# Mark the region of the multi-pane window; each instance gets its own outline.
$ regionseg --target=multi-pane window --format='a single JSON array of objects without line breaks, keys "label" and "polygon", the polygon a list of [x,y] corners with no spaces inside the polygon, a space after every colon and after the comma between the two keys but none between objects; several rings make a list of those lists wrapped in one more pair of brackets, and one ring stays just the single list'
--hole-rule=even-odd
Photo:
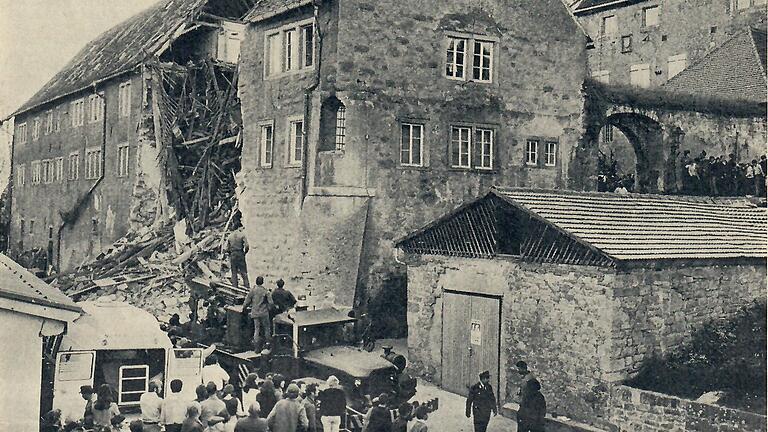
[{"label": "multi-pane window", "polygon": [[54,132],[59,132],[61,129],[62,113],[59,111],[56,112],[54,127]]},{"label": "multi-pane window", "polygon": [[119,84],[118,99],[119,117],[129,117],[131,109],[131,85],[130,81]]},{"label": "multi-pane window", "polygon": [[[492,82],[493,76],[493,66],[494,42],[470,37],[463,38],[450,36],[448,39],[448,45],[446,51],[446,63],[445,74],[447,78],[459,80],[469,80],[481,82]],[[471,67],[470,75],[466,73],[468,67]],[[467,62],[471,59],[471,66],[467,66]]]},{"label": "multi-pane window", "polygon": [[345,150],[345,139],[346,129],[345,125],[346,109],[344,105],[338,107],[336,114],[335,142],[335,149],[341,151]]},{"label": "multi-pane window", "polygon": [[21,164],[19,166],[18,164],[16,171],[17,185],[19,186],[23,186],[25,185],[26,175],[25,165]]},{"label": "multi-pane window", "polygon": [[129,171],[129,144],[124,144],[117,147],[117,151],[118,151],[116,175],[119,177],[124,177],[128,175]]},{"label": "multi-pane window", "polygon": [[132,365],[128,366],[120,366],[119,370],[118,385],[118,404],[123,405],[138,405],[142,394],[147,392],[149,380],[149,366],[145,365]]},{"label": "multi-pane window", "polygon": [[423,166],[423,139],[424,125],[420,124],[406,123],[401,124],[401,139],[400,162],[402,166]]},{"label": "multi-pane window", "polygon": [[555,166],[557,161],[557,142],[551,141],[547,141],[545,144],[545,159],[544,157],[545,166]]},{"label": "multi-pane window", "polygon": [[102,166],[101,153],[101,149],[96,148],[86,150],[85,159],[85,179],[94,179],[98,178],[101,174]]},{"label": "multi-pane window", "polygon": [[39,184],[41,179],[41,170],[40,161],[32,161],[31,163],[32,179],[32,184]]},{"label": "multi-pane window", "polygon": [[601,27],[601,35],[605,36],[609,36],[614,35],[618,33],[618,21],[616,15],[610,15],[602,18]]},{"label": "multi-pane window", "polygon": [[50,110],[46,112],[45,129],[45,134],[51,134],[54,130],[54,118],[53,111]]},{"label": "multi-pane window", "polygon": [[613,142],[613,126],[611,125],[607,125],[602,128],[601,134],[602,138],[602,142],[606,144]]},{"label": "multi-pane window", "polygon": [[303,157],[304,136],[303,121],[301,120],[297,120],[289,122],[289,159],[288,161],[290,165],[294,165],[301,164]]},{"label": "multi-pane window", "polygon": [[93,123],[98,122],[102,119],[104,106],[102,96],[97,94],[95,94],[88,97],[88,105],[89,109],[88,112],[88,116],[89,122]]},{"label": "multi-pane window", "polygon": [[526,165],[533,166],[538,165],[538,153],[539,141],[530,139],[526,143],[526,154],[525,161]]},{"label": "multi-pane window", "polygon": [[68,180],[77,180],[79,177],[79,152],[74,152],[69,155],[68,160]]},{"label": "multi-pane window", "polygon": [[735,5],[738,10],[748,9],[749,8],[753,6],[766,4],[766,0],[735,0]]},{"label": "multi-pane window", "polygon": [[277,29],[267,35],[265,42],[265,75],[269,77],[291,72],[310,69],[314,67],[315,45],[314,25],[310,20]]},{"label": "multi-pane window", "polygon": [[27,124],[25,123],[20,123],[17,128],[17,138],[16,142],[19,143],[26,143],[27,141]]},{"label": "multi-pane window", "polygon": [[40,119],[36,117],[33,121],[32,140],[34,141],[38,139],[40,135],[41,123]]},{"label": "multi-pane window", "polygon": [[272,124],[263,124],[261,127],[261,152],[260,165],[264,168],[272,168],[274,139],[274,128]]},{"label": "multi-pane window", "polygon": [[451,166],[458,168],[471,168],[471,127],[452,126],[451,131],[451,145],[452,149],[451,154]]},{"label": "multi-pane window", "polygon": [[592,78],[597,81],[605,84],[609,84],[610,82],[610,71],[606,70],[599,70],[601,71],[596,71],[592,72]]},{"label": "multi-pane window", "polygon": [[631,85],[638,87],[646,88],[650,87],[650,68],[648,64],[639,64],[635,65],[632,65],[630,69],[630,81]]},{"label": "multi-pane window", "polygon": [[41,160],[41,174],[42,180],[41,178],[42,183],[47,184],[53,182],[53,165],[52,160]]},{"label": "multi-pane window", "polygon": [[75,101],[71,102],[70,107],[70,113],[72,125],[74,127],[80,126],[84,124],[84,103],[83,98]]},{"label": "multi-pane window", "polygon": [[464,79],[465,72],[464,74],[467,39],[448,37],[449,43],[447,50],[446,69],[446,77],[457,79]]},{"label": "multi-pane window", "polygon": [[473,80],[485,82],[490,82],[492,75],[493,43],[486,41],[474,41],[473,60]]},{"label": "multi-pane window", "polygon": [[480,159],[478,168],[485,169],[493,169],[494,138],[493,130],[487,129],[475,128],[475,145],[480,149]]},{"label": "multi-pane window", "polygon": [[64,158],[62,157],[58,157],[54,159],[54,177],[53,181],[57,182],[61,182],[63,179],[64,162]]},{"label": "multi-pane window", "polygon": [[646,27],[657,26],[659,23],[659,10],[660,10],[659,6],[650,6],[652,7],[647,7],[642,10],[642,14],[643,26]]},{"label": "multi-pane window", "polygon": [[677,55],[668,57],[668,79],[672,78],[681,72],[686,68],[687,62],[687,54],[681,54]]}]

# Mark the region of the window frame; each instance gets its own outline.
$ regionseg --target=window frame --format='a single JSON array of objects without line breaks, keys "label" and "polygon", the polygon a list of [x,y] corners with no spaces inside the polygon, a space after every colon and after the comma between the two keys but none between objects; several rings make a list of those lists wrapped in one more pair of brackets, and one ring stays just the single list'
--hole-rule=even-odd
[{"label": "window frame", "polygon": [[[551,139],[545,139],[544,142],[544,167],[556,167],[558,158],[559,142],[555,140]],[[554,146],[554,151],[550,151],[550,146]],[[550,163],[550,155],[552,155],[553,160]]]},{"label": "window frame", "polygon": [[18,142],[19,144],[28,142],[28,131],[27,122],[18,123],[17,132],[19,136]]},{"label": "window frame", "polygon": [[[496,165],[498,159],[497,154],[497,144],[499,125],[494,124],[463,122],[453,122],[449,124],[448,133],[448,160],[450,169],[457,170],[474,170],[484,172],[493,172],[499,169]],[[454,139],[454,129],[469,129],[468,153],[466,153],[468,158],[468,165],[461,165],[461,150],[459,150],[459,165],[455,164],[454,155],[455,143],[458,141]],[[483,143],[478,141],[478,133],[481,133],[490,131],[491,137],[491,147],[489,155],[484,155],[484,149],[477,146]],[[490,156],[490,167],[484,166],[483,161],[484,156]],[[461,145],[460,140],[457,144]]]},{"label": "window frame", "polygon": [[[649,88],[651,85],[651,75],[650,64],[646,63],[640,64],[634,64],[630,65],[630,85],[635,87],[642,88]],[[645,71],[647,76],[646,80],[648,84],[646,85],[637,84],[633,83],[632,74],[633,71]]]},{"label": "window frame", "polygon": [[[262,168],[268,169],[273,167],[274,155],[274,147],[275,135],[274,120],[269,120],[267,121],[263,121],[258,124],[260,133],[259,140],[260,145],[259,154],[259,166]],[[271,136],[269,140],[269,151],[267,151],[266,143],[265,130],[268,128],[271,132]]]},{"label": "window frame", "polygon": [[54,182],[63,182],[64,172],[63,164],[64,159],[62,155],[53,159],[54,163]]},{"label": "window frame", "polygon": [[40,137],[41,125],[42,121],[41,121],[40,117],[35,117],[33,120],[32,137],[32,141],[37,141]]},{"label": "window frame", "polygon": [[[480,165],[473,167],[476,169],[490,171],[496,169],[494,165],[495,161],[495,155],[496,147],[495,143],[496,139],[496,133],[495,129],[480,126],[476,127],[473,127],[473,132],[475,139],[473,145],[477,148],[479,148]],[[481,139],[484,132],[490,132],[490,151],[488,155],[485,154],[485,147],[484,149],[485,141]],[[484,166],[484,160],[485,156],[488,156],[490,161],[490,166]],[[477,140],[478,132],[480,132],[481,140],[478,144]]]},{"label": "window frame", "polygon": [[[630,33],[629,35],[625,35],[621,36],[620,42],[621,46],[620,44],[621,53],[625,54],[633,52],[633,37]],[[625,41],[627,42],[625,45]]]},{"label": "window frame", "polygon": [[104,105],[103,101],[104,93],[100,91],[99,93],[88,96],[88,123],[97,123],[103,119],[104,111]]},{"label": "window frame", "polygon": [[[449,128],[449,141],[450,145],[449,148],[450,152],[449,157],[450,166],[452,169],[471,170],[472,168],[472,153],[473,129],[471,125],[463,124],[451,124]],[[462,139],[461,134],[462,130],[467,130],[467,142],[466,140],[467,150],[465,153],[467,158],[467,165],[461,165],[462,159]],[[458,144],[458,161],[454,161],[453,157],[454,153],[455,144]],[[459,130],[459,135],[458,140],[454,140],[454,130]]]},{"label": "window frame", "polygon": [[40,174],[40,160],[34,160],[30,162],[31,174],[32,180],[31,178],[31,183],[32,185],[36,185],[40,184],[41,177]]},{"label": "window frame", "polygon": [[45,125],[46,123],[45,131],[45,135],[53,134],[54,130],[54,117],[53,110],[47,110],[45,116]]},{"label": "window frame", "polygon": [[[642,8],[641,16],[642,22],[642,27],[644,29],[657,27],[660,25],[661,11],[661,5],[657,4],[655,5],[650,5]],[[648,24],[648,11],[652,11],[654,9],[656,14],[655,19],[655,23],[651,24]]]},{"label": "window frame", "polygon": [[[71,152],[68,156],[68,162],[67,179],[71,181],[78,180],[79,178],[79,161],[80,163],[79,155],[79,151],[74,151],[76,152]],[[73,159],[77,163],[72,164]]]},{"label": "window frame", "polygon": [[346,106],[342,103],[337,107],[335,115],[336,123],[334,127],[334,151],[339,152],[344,152],[346,147],[346,133],[347,129],[346,124]]},{"label": "window frame", "polygon": [[131,114],[131,80],[127,80],[119,84],[118,89],[118,118],[129,118]]},{"label": "window frame", "polygon": [[[486,84],[492,84],[495,79],[497,57],[496,52],[496,48],[500,41],[498,37],[485,34],[470,33],[450,31],[445,31],[442,55],[443,55],[443,77],[447,79],[457,81],[474,82]],[[489,78],[485,80],[481,78],[474,78],[475,70],[474,60],[477,54],[475,49],[477,43],[481,44],[481,49],[484,44],[490,44]],[[464,41],[463,61],[462,66],[463,73],[461,77],[457,76],[455,70],[453,75],[448,75],[448,66],[451,64],[458,65],[458,63],[450,63],[448,57],[448,51],[453,41]],[[456,58],[456,51],[454,51],[453,62]],[[480,69],[482,78],[482,71],[483,67],[481,62]]]},{"label": "window frame", "polygon": [[[601,17],[600,22],[600,38],[610,38],[614,37],[619,34],[618,27],[619,29],[618,16],[615,14],[611,14],[609,15],[605,15]],[[613,18],[615,24],[613,27],[613,31],[609,33],[606,32],[608,26],[606,25],[609,18]]]},{"label": "window frame", "polygon": [[21,187],[25,186],[26,182],[26,169],[25,164],[18,164],[16,167],[16,174],[17,186]]},{"label": "window frame", "polygon": [[[531,167],[535,167],[539,166],[539,151],[541,139],[537,137],[530,137],[526,139],[524,159],[525,166]],[[535,144],[535,149],[531,152],[531,144]],[[532,162],[530,156],[533,155],[534,159]]]},{"label": "window frame", "polygon": [[72,127],[78,127],[84,125],[84,116],[85,118],[84,109],[84,98],[80,98],[70,102],[70,111],[71,121]]},{"label": "window frame", "polygon": [[[263,79],[267,80],[280,78],[291,75],[303,73],[314,70],[316,66],[317,37],[317,30],[315,18],[307,18],[264,31],[263,50],[264,67],[263,72]],[[306,33],[306,29],[311,26],[312,37],[311,62],[308,65]],[[274,59],[273,48],[271,41],[271,37],[277,37],[277,45],[280,51],[280,59]],[[275,68],[273,62],[279,60],[280,65]],[[292,35],[289,46],[288,34]]]},{"label": "window frame", "polygon": [[[425,152],[424,151],[425,137],[424,133],[426,129],[425,124],[426,123],[414,121],[403,120],[399,122],[400,126],[399,130],[400,134],[399,145],[399,159],[401,167],[415,168],[424,167],[425,165],[424,156]],[[418,163],[414,163],[413,141],[413,131],[416,126],[420,129],[419,155],[419,159]],[[404,133],[403,132],[405,127],[409,127],[408,146],[409,161],[407,163],[403,161],[404,139]]]},{"label": "window frame", "polygon": [[[102,166],[101,147],[91,147],[86,149],[85,154],[85,179],[90,180],[98,179],[101,176],[103,167]],[[91,172],[93,167],[91,166],[90,159],[90,154],[94,154],[98,155],[95,159],[96,167],[96,171],[92,174]]]},{"label": "window frame", "polygon": [[[304,152],[304,146],[306,146],[306,127],[303,116],[291,116],[286,119],[287,129],[287,149],[288,149],[286,161],[286,167],[301,167],[304,162],[303,160]],[[294,125],[299,123],[303,126],[301,127],[302,137],[301,159],[295,159],[296,149],[297,149],[295,140],[297,136],[295,133]]]},{"label": "window frame", "polygon": [[130,170],[130,146],[128,142],[124,142],[117,145],[116,172],[116,177],[128,177]]}]

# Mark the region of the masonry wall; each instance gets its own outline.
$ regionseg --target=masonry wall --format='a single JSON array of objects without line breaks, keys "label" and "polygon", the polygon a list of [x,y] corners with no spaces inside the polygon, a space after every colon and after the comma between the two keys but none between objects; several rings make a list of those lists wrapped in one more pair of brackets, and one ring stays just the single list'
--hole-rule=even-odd
[{"label": "masonry wall", "polygon": [[614,269],[567,265],[524,263],[510,258],[489,260],[424,256],[408,256],[408,282],[409,360],[413,370],[437,384],[441,384],[441,373],[443,328],[442,303],[445,289],[502,295],[501,375],[500,398],[502,402],[514,402],[519,384],[513,365],[520,359],[526,360],[542,384],[550,413],[605,427],[611,424],[610,388],[628,378],[638,370],[641,363],[652,355],[667,353],[688,339],[692,332],[708,321],[730,315],[741,306],[763,296],[766,277],[765,267],[758,265],[675,267],[618,271]]},{"label": "masonry wall", "polygon": [[[95,256],[127,232],[132,223],[142,219],[135,210],[131,211],[134,197],[147,195],[136,189],[137,158],[143,147],[139,144],[148,144],[147,134],[151,135],[145,126],[141,132],[142,119],[144,115],[143,80],[139,73],[108,82],[97,88],[104,93],[106,129],[102,121],[89,122],[87,96],[94,94],[92,90],[61,99],[16,118],[16,132],[13,150],[14,182],[12,202],[11,246],[16,252],[37,248],[48,249],[49,240],[53,242],[54,264],[59,260],[58,252],[59,230],[61,229],[60,270],[66,270],[81,263],[85,258]],[[52,159],[64,157],[62,178],[48,183],[33,184],[31,164],[33,160]],[[85,150],[104,146],[103,177],[102,181],[86,178]],[[120,83],[131,81],[130,116],[118,116],[118,95]],[[85,97],[83,126],[72,126],[70,102]],[[118,145],[129,144],[128,169],[126,176],[118,176]],[[55,123],[59,121],[60,129],[46,134],[46,110],[52,110]],[[77,178],[69,180],[70,155],[76,152],[79,163]],[[77,220],[62,227],[65,214],[71,214],[80,200],[83,200]],[[142,179],[141,188],[157,192],[159,177],[152,180]],[[18,142],[18,126],[22,123],[27,123],[27,142]],[[37,140],[32,139],[32,130],[35,117],[41,120],[41,133]],[[20,186],[17,173],[20,165],[25,167],[25,184]],[[23,234],[21,228],[22,219],[25,225]],[[90,198],[84,199],[92,188]]]},{"label": "masonry wall", "polygon": [[[610,84],[630,84],[630,66],[638,64],[649,64],[652,87],[661,85],[669,79],[668,58],[686,53],[688,66],[701,58],[711,49],[717,46],[748,25],[765,28],[766,22],[765,4],[759,5],[753,0],[754,6],[741,10],[734,8],[734,0],[668,0],[635,2],[616,8],[603,9],[579,15],[579,20],[595,43],[595,48],[588,51],[589,71],[610,71]],[[643,28],[642,9],[653,5],[660,5],[659,25]],[[617,16],[619,33],[609,36],[601,36],[600,28],[603,18],[610,15]],[[622,53],[621,36],[632,36],[632,52]]]},{"label": "masonry wall", "polygon": [[617,386],[611,391],[610,406],[610,421],[614,428],[623,431],[682,432],[686,431],[709,432],[766,431],[766,417],[753,413],[702,403],[653,392],[631,388],[626,386]]},{"label": "masonry wall", "polygon": [[451,318],[442,316],[442,300],[445,289],[500,294],[502,298],[501,371],[500,402],[516,402],[520,382],[514,366],[518,360],[525,360],[542,384],[550,413],[578,419],[593,419],[601,412],[599,387],[609,353],[612,323],[610,298],[615,276],[605,269],[570,265],[542,265],[502,259],[490,260],[424,256],[408,264],[408,279],[409,361],[412,368],[437,384],[441,384],[441,357],[442,321]]},{"label": "masonry wall", "polygon": [[765,264],[724,266],[719,265],[675,268],[666,268],[662,270],[640,269],[617,275],[615,285],[612,342],[612,360],[604,376],[606,380],[613,381],[623,380],[638,371],[643,360],[654,354],[666,354],[687,340],[693,332],[709,321],[730,316],[740,308],[755,300],[765,297],[766,275]]},{"label": "masonry wall", "polygon": [[[392,240],[422,225],[496,184],[556,188],[568,186],[568,160],[581,132],[582,84],[585,74],[584,39],[559,1],[492,2],[480,5],[465,1],[419,2],[385,1],[375,2],[349,1],[329,2],[320,10],[319,27],[324,36],[320,59],[319,87],[312,92],[308,125],[307,194],[321,200],[337,201],[341,197],[367,197],[369,201],[359,261],[339,264],[356,267],[359,305],[383,288],[403,283],[404,269],[396,264]],[[301,168],[285,168],[286,117],[304,114],[304,89],[313,83],[314,73],[300,74],[272,80],[262,80],[264,29],[312,16],[307,10],[250,26],[241,57],[242,102],[245,122],[244,170],[240,174],[246,189],[239,202],[244,206],[245,226],[253,243],[262,242],[268,254],[248,254],[252,272],[293,278],[296,290],[304,290],[312,281],[301,273],[298,256],[303,253],[291,238],[302,218]],[[480,34],[499,39],[495,49],[493,82],[488,84],[445,79],[446,34],[453,32]],[[451,168],[450,160],[450,126],[455,124],[480,125],[495,130],[494,164],[491,170]],[[346,148],[341,151],[320,151],[320,105],[332,95],[346,105]],[[407,168],[400,163],[401,124],[408,122],[424,125],[424,166]],[[557,141],[557,164],[550,166],[525,167],[524,150],[526,139],[535,137]],[[275,162],[271,169],[258,169],[259,121],[275,121]],[[322,224],[337,224],[332,214],[313,220]]]}]

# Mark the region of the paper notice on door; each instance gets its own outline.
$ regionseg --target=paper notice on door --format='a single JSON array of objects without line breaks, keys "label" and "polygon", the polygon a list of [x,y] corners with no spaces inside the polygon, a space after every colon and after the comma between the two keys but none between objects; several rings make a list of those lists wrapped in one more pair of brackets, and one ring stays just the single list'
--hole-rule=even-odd
[{"label": "paper notice on door", "polygon": [[473,345],[481,345],[481,322],[478,320],[471,320],[470,337],[470,343]]}]

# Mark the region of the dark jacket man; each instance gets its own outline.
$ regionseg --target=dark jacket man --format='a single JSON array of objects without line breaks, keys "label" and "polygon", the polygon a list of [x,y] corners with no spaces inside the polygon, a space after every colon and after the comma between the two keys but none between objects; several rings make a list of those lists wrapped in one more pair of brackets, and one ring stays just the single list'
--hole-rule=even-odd
[{"label": "dark jacket man", "polygon": [[289,291],[284,288],[284,281],[281,279],[277,281],[277,287],[272,293],[272,299],[275,305],[275,315],[278,315],[292,308],[297,302],[293,294]]},{"label": "dark jacket man", "polygon": [[473,417],[474,432],[485,432],[489,422],[491,414],[497,415],[497,403],[490,381],[490,372],[484,371],[479,376],[481,380],[470,388],[468,397],[466,403],[466,413],[466,418]]},{"label": "dark jacket man", "polygon": [[517,416],[517,432],[544,432],[546,405],[545,399],[540,391],[541,387],[539,381],[534,378],[526,382],[526,387],[523,391],[522,398]]}]

